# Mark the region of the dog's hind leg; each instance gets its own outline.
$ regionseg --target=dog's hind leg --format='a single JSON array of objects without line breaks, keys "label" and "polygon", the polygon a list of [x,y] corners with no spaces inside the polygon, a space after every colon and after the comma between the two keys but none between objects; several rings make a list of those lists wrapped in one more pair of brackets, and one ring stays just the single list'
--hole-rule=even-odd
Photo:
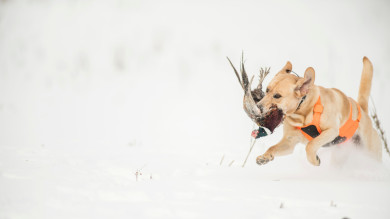
[{"label": "dog's hind leg", "polygon": [[371,137],[370,141],[371,147],[369,147],[369,149],[373,154],[376,160],[377,159],[378,161],[382,161],[382,142],[376,130],[372,127],[371,128]]},{"label": "dog's hind leg", "polygon": [[372,156],[377,160],[380,161],[382,160],[382,143],[380,138],[376,130],[373,128],[371,120],[366,113],[363,113],[362,116],[357,133],[360,137],[361,141],[361,143],[364,147],[370,154]]}]

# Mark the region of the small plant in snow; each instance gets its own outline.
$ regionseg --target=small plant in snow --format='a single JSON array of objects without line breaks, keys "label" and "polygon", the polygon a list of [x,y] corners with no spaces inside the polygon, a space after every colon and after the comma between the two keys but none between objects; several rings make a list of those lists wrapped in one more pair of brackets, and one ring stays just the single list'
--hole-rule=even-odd
[{"label": "small plant in snow", "polygon": [[378,133],[381,138],[382,141],[384,145],[385,149],[390,156],[390,152],[388,146],[387,140],[385,134],[385,133],[382,127],[376,111],[376,108],[372,99],[373,98],[369,98],[372,100],[372,104],[373,106],[371,111],[371,117],[375,125],[375,126],[379,133]]},{"label": "small plant in snow", "polygon": [[134,174],[136,178],[136,181],[138,181],[138,179],[141,175],[142,177],[142,172],[141,171],[146,165],[146,164],[141,168],[137,169],[135,173]]},{"label": "small plant in snow", "polygon": [[133,174],[135,174],[136,180],[137,181],[138,181],[138,177],[142,175],[142,172],[139,170],[138,170]]},{"label": "small plant in snow", "polygon": [[225,155],[223,155],[220,162],[220,164],[221,166],[224,160]]}]

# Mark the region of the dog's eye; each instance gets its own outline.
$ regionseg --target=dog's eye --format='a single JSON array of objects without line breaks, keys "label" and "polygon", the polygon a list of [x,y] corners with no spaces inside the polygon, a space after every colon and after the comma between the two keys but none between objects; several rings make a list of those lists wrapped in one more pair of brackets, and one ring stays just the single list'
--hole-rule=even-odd
[{"label": "dog's eye", "polygon": [[274,95],[273,98],[278,99],[282,96],[281,95],[277,93],[277,94]]},{"label": "dog's eye", "polygon": [[266,91],[267,94],[269,92],[269,88],[267,88]]}]

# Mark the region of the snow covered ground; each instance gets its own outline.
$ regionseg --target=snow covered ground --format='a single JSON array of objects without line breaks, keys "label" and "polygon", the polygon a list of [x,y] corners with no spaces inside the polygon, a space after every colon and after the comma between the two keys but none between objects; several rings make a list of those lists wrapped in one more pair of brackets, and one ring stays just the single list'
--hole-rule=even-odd
[{"label": "snow covered ground", "polygon": [[388,1],[309,1],[303,0],[249,1],[127,1],[123,0],[103,1],[83,1],[9,0],[0,2],[0,219],[27,218],[345,218],[390,218],[390,157],[384,151],[382,164],[371,160],[350,144],[320,150],[321,167],[313,167],[307,162],[303,145],[298,145],[293,155],[279,158],[264,166],[255,165],[255,158],[280,139],[283,129],[257,143],[245,167],[241,167],[249,148],[249,140],[252,124],[242,109],[242,91],[225,57],[229,56],[238,65],[242,49],[245,53],[247,71],[254,75],[260,67],[270,66],[273,75],[289,60],[293,63],[293,70],[301,75],[308,66],[316,68],[316,83],[326,87],[338,87],[351,97],[357,97],[363,56],[368,56],[374,64],[372,96],[385,131],[390,130],[390,106],[387,96],[390,92],[388,70],[390,66],[390,5]]}]

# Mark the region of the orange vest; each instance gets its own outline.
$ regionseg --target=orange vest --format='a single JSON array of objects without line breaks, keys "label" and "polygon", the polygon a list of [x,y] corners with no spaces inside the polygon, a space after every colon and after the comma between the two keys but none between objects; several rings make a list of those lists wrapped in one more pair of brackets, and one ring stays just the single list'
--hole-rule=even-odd
[{"label": "orange vest", "polygon": [[[321,101],[320,97],[319,97],[313,109],[313,119],[311,123],[305,126],[301,127],[295,127],[299,129],[300,129],[303,135],[310,141],[321,133],[320,125],[320,121],[321,115],[323,111],[323,104],[322,106]],[[356,103],[358,107],[358,116],[357,120],[352,120],[352,105],[350,102],[350,114],[348,119],[344,125],[339,129],[339,135],[336,139],[332,141],[332,143],[337,144],[349,139],[353,136],[357,129],[358,128],[361,117],[361,113],[360,106]]]}]

